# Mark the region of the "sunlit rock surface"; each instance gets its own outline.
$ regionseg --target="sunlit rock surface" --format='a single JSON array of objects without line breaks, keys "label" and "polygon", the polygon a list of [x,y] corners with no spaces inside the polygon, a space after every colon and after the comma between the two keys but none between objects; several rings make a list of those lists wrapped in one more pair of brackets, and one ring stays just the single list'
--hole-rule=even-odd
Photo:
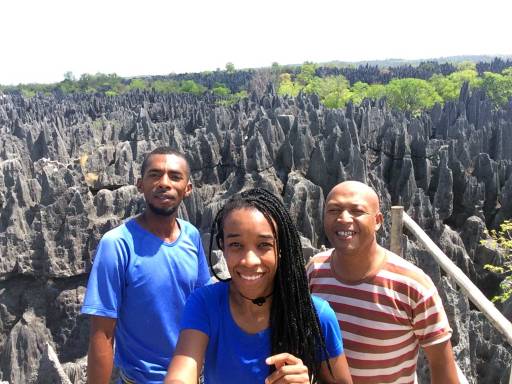
[{"label": "sunlit rock surface", "polygon": [[[136,92],[117,97],[79,95],[60,98],[49,96],[27,99],[6,94],[0,101],[0,379],[11,383],[84,382],[88,334],[88,319],[78,315],[95,249],[102,234],[143,209],[143,201],[134,187],[144,154],[157,146],[170,145],[182,150],[190,160],[195,191],[180,209],[180,214],[195,224],[207,239],[212,218],[228,197],[242,189],[259,186],[281,195],[304,238],[305,255],[309,256],[326,243],[321,218],[326,192],[339,181],[354,179],[370,183],[380,194],[386,221],[378,240],[387,247],[389,240],[389,207],[399,203],[466,274],[488,295],[496,294],[499,278],[483,269],[484,264],[501,260],[499,253],[480,244],[486,228],[499,223],[512,215],[512,107],[494,111],[483,93],[463,87],[459,101],[436,107],[429,113],[414,117],[388,109],[384,101],[364,103],[360,106],[348,105],[345,110],[324,109],[317,97],[302,94],[295,98],[281,98],[269,87],[262,97],[254,95],[229,107],[219,106],[213,96],[170,95]],[[440,289],[454,331],[453,342],[458,362],[471,383],[508,383],[512,349],[451,283],[424,249],[410,239],[406,241],[405,257],[425,269]],[[423,362],[418,371],[423,380],[427,374]]]}]

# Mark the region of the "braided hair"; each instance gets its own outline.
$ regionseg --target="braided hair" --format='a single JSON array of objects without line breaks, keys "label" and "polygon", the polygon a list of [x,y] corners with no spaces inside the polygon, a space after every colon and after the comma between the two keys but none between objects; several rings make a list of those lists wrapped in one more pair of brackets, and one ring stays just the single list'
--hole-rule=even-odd
[{"label": "braided hair", "polygon": [[[218,247],[222,249],[224,220],[231,211],[246,208],[254,208],[261,212],[270,224],[274,236],[277,240],[278,265],[274,281],[273,298],[270,311],[271,355],[286,352],[290,353],[302,360],[309,370],[313,383],[317,382],[321,364],[320,357],[329,357],[317,314],[310,296],[305,268],[305,264],[298,232],[289,214],[279,198],[265,189],[257,188],[245,191],[233,196],[217,214],[214,219],[210,234],[209,260],[211,265],[212,246],[214,236]],[[230,281],[219,278],[212,267],[213,275],[221,281]],[[328,369],[332,372],[331,368],[327,359]]]}]

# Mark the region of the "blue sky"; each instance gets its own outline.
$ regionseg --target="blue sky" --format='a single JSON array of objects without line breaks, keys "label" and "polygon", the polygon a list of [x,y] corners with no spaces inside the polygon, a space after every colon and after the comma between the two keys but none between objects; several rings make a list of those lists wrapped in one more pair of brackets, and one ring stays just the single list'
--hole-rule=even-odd
[{"label": "blue sky", "polygon": [[306,2],[283,0],[148,0],[144,1],[120,0],[8,0],[0,2],[0,28],[2,39],[0,62],[0,84],[62,81],[65,71],[71,71],[78,77],[83,73],[116,73],[121,76],[151,75],[224,69],[226,63],[231,62],[238,68],[270,66],[274,62],[285,64],[338,60],[353,61],[393,58],[416,59],[472,54],[512,54],[510,19],[512,4],[509,0],[467,1],[457,0],[367,0],[363,1],[321,0]]}]

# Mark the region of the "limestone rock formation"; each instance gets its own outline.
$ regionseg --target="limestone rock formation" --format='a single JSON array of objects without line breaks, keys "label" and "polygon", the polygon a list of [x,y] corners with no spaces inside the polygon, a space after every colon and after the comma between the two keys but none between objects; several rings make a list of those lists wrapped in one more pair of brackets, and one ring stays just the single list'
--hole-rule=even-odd
[{"label": "limestone rock formation", "polygon": [[[191,165],[194,191],[179,212],[199,228],[208,248],[209,228],[215,214],[230,195],[253,186],[265,187],[282,196],[301,233],[306,258],[326,244],[321,222],[324,200],[330,188],[340,181],[354,179],[367,182],[378,191],[387,221],[378,238],[386,246],[389,241],[389,206],[399,203],[461,269],[465,271],[486,294],[495,294],[500,278],[482,268],[485,263],[499,261],[499,253],[479,243],[486,229],[512,216],[512,104],[500,110],[492,109],[484,93],[463,87],[459,100],[435,108],[415,118],[387,108],[385,101],[365,101],[359,106],[350,104],[343,110],[325,109],[314,95],[301,94],[294,98],[277,96],[271,86],[262,96],[256,92],[231,106],[218,105],[214,96],[170,95],[139,91],[115,97],[95,95],[36,96],[28,100],[18,95],[4,95],[0,100],[0,379],[11,383],[84,383],[89,320],[78,314],[97,243],[104,233],[142,210],[144,203],[135,186],[144,154],[159,145],[170,145],[186,153]],[[454,332],[452,341],[459,364],[471,383],[507,383],[512,356],[512,348],[446,279],[430,256],[410,238],[406,238],[404,256],[426,270],[440,289]],[[222,270],[222,255],[215,250],[214,263]],[[419,368],[421,378],[427,377],[424,365]]]}]

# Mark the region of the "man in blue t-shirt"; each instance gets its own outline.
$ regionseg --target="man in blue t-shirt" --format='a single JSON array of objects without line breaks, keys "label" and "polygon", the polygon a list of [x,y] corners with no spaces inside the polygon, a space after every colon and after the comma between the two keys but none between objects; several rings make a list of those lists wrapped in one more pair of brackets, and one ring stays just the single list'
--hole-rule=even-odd
[{"label": "man in blue t-shirt", "polygon": [[[141,169],[141,177],[137,183],[138,190],[144,194],[147,207],[142,214],[105,234],[99,243],[89,279],[82,312],[91,316],[91,330],[88,357],[88,382],[92,384],[109,383],[114,360],[121,373],[121,383],[159,383],[163,381],[178,338],[181,315],[187,298],[195,288],[206,285],[210,277],[198,230],[188,222],[177,218],[178,208],[183,199],[190,195],[192,188],[189,165],[183,155],[168,147],[160,147],[145,156]],[[112,352],[115,339],[115,358]]]}]

